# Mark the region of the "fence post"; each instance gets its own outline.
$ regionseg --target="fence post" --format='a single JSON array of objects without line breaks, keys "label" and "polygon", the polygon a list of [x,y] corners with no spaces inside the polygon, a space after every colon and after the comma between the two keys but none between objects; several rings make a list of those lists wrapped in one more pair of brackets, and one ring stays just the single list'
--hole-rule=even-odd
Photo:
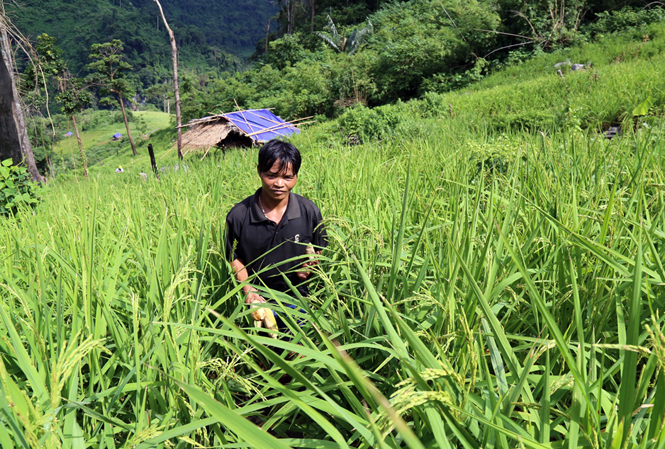
[{"label": "fence post", "polygon": [[150,156],[152,168],[158,180],[159,178],[159,173],[157,167],[154,153],[152,144],[148,144],[148,151]]}]

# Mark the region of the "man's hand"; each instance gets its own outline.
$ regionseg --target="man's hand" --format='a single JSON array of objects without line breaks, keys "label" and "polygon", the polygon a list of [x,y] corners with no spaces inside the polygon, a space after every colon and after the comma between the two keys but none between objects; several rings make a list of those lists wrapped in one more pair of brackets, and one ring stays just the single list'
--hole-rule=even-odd
[{"label": "man's hand", "polygon": [[[308,267],[314,266],[319,264],[318,258],[316,256],[321,254],[321,251],[317,251],[311,253],[308,251],[307,254],[310,254],[310,260],[302,264],[303,269],[299,270],[296,274],[299,280],[302,281],[306,280],[310,276],[311,272]],[[308,250],[311,248],[314,249],[310,246],[308,246]]]},{"label": "man's hand", "polygon": [[247,295],[245,302],[246,304],[259,303],[266,303],[266,300],[255,291],[250,291]]}]

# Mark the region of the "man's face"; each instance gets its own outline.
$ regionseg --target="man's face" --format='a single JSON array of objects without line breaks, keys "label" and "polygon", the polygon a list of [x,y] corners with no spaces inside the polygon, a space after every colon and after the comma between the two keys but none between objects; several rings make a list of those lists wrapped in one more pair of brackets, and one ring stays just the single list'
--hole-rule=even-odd
[{"label": "man's face", "polygon": [[282,163],[277,159],[270,169],[266,172],[259,172],[263,191],[272,199],[278,201],[285,199],[296,184],[297,180],[297,176],[293,171],[292,165],[290,164],[283,170]]}]

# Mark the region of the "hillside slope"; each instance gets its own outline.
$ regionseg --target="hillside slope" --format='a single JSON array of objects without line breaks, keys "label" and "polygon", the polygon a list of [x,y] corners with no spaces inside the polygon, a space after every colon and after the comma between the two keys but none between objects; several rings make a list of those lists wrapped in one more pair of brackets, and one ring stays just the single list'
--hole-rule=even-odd
[{"label": "hillside slope", "polygon": [[[8,15],[21,32],[32,39],[43,32],[56,37],[66,59],[75,73],[84,69],[87,63],[90,46],[94,43],[106,42],[116,38],[124,41],[130,63],[138,67],[163,66],[169,63],[170,51],[167,34],[161,21],[156,4],[151,0],[135,0],[131,2],[119,0],[23,0],[17,4],[6,4]],[[267,23],[276,12],[276,6],[267,0],[248,0],[240,2],[225,0],[210,2],[199,0],[165,0],[161,2],[181,50],[181,61],[184,66],[207,66],[225,68],[232,68],[251,53],[257,40],[264,36]]]},{"label": "hillside slope", "polygon": [[[460,148],[467,147],[471,153],[479,144],[489,152],[499,154],[503,157],[514,157],[503,151],[501,146],[484,146],[484,140],[506,132],[524,130],[550,132],[570,130],[589,132],[605,131],[609,125],[623,124],[625,129],[637,123],[632,110],[649,98],[652,108],[639,122],[639,126],[662,128],[665,123],[665,78],[665,22],[604,38],[599,42],[577,46],[556,53],[543,55],[500,71],[465,89],[444,94],[429,93],[422,99],[371,108],[358,106],[349,109],[336,120],[324,121],[307,128],[296,141],[307,141],[309,145],[324,147],[361,141],[414,139],[434,145],[442,125],[460,135],[476,134],[472,142],[458,142]],[[145,167],[147,163],[147,143],[152,143],[159,156],[171,148],[175,133],[171,126],[144,139],[138,139],[140,157],[135,160],[127,143],[97,144],[91,162],[93,171],[106,171],[107,167],[116,165]],[[565,66],[562,79],[554,65],[568,59],[577,62],[592,63],[592,67],[575,73]],[[83,134],[85,142],[93,142],[96,129],[91,126]],[[63,169],[71,168],[68,156],[64,156]],[[177,163],[174,152],[166,160],[173,164]],[[57,131],[62,134],[71,129],[63,127]],[[104,163],[95,169],[94,163]],[[187,158],[198,159],[200,155]]]}]

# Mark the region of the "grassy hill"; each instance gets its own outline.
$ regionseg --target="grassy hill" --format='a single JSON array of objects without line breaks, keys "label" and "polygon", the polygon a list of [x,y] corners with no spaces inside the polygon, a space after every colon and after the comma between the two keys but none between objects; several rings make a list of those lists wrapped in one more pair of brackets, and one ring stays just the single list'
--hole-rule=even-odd
[{"label": "grassy hill", "polygon": [[[400,139],[406,136],[420,136],[430,127],[443,120],[456,130],[470,129],[485,136],[508,131],[555,132],[572,129],[593,132],[606,130],[610,125],[635,126],[634,109],[648,98],[651,102],[651,111],[642,121],[647,124],[660,121],[665,109],[665,79],[662,75],[665,55],[665,26],[660,23],[625,33],[620,33],[597,42],[547,54],[508,68],[462,90],[444,94],[427,94],[423,99],[383,106],[374,109],[361,107],[350,108],[338,119],[312,126],[305,132],[321,145],[338,144],[351,135],[369,141],[376,139]],[[84,136],[85,147],[111,145],[106,150],[109,156],[114,155],[113,164],[133,166],[128,142],[101,144],[104,139],[116,132],[124,133],[124,125],[120,121],[94,131],[90,138]],[[158,152],[170,150],[175,131],[166,129],[149,137],[153,140],[137,141],[144,145],[152,141]],[[167,124],[166,115],[155,112],[134,113],[147,123],[142,125],[143,134]],[[591,66],[574,73],[568,64],[561,66],[563,78],[557,73],[556,63],[568,61]],[[105,159],[100,156],[89,155],[92,165]],[[61,142],[59,149],[72,142]],[[116,147],[121,157],[114,156]],[[136,129],[139,122],[130,125]]]},{"label": "grassy hill", "polygon": [[[112,171],[119,165],[123,166],[129,170],[134,171],[133,167],[140,165],[139,171],[146,171],[151,166],[147,154],[147,141],[156,133],[160,133],[174,125],[170,124],[171,115],[156,111],[134,111],[130,124],[130,131],[135,142],[143,154],[135,158],[129,156],[131,152],[123,120],[108,123],[112,120],[103,121],[103,119],[88,129],[84,126],[80,130],[82,144],[87,156],[91,172],[104,171]],[[71,136],[60,140],[53,150],[52,159],[60,171],[70,169],[77,165],[79,169],[81,165],[78,146],[75,133]],[[122,134],[122,140],[116,141],[111,138],[116,133]],[[118,114],[103,114],[108,118],[114,117]],[[74,133],[72,124],[66,131]],[[61,127],[60,132],[64,131]]]},{"label": "grassy hill", "polygon": [[[86,180],[63,176],[54,179],[37,209],[0,219],[0,277],[5,293],[0,308],[0,380],[0,440],[4,446],[206,447],[307,448],[496,448],[627,447],[662,448],[665,444],[665,298],[661,289],[665,280],[665,198],[664,23],[631,34],[614,36],[594,44],[543,57],[506,70],[469,89],[373,109],[353,108],[337,120],[315,125],[293,139],[304,155],[296,191],[320,205],[330,239],[307,298],[264,291],[264,295],[304,309],[303,315],[274,302],[288,323],[289,335],[276,340],[257,332],[223,253],[224,217],[231,206],[257,189],[256,148],[187,159],[188,170],[166,170],[159,180],[117,175],[104,168]],[[594,64],[585,71],[556,73],[553,63],[567,60]],[[174,133],[164,130],[149,137],[163,156]],[[622,124],[622,133],[610,141],[601,133],[608,122]],[[131,164],[125,144],[112,164]]]}]

